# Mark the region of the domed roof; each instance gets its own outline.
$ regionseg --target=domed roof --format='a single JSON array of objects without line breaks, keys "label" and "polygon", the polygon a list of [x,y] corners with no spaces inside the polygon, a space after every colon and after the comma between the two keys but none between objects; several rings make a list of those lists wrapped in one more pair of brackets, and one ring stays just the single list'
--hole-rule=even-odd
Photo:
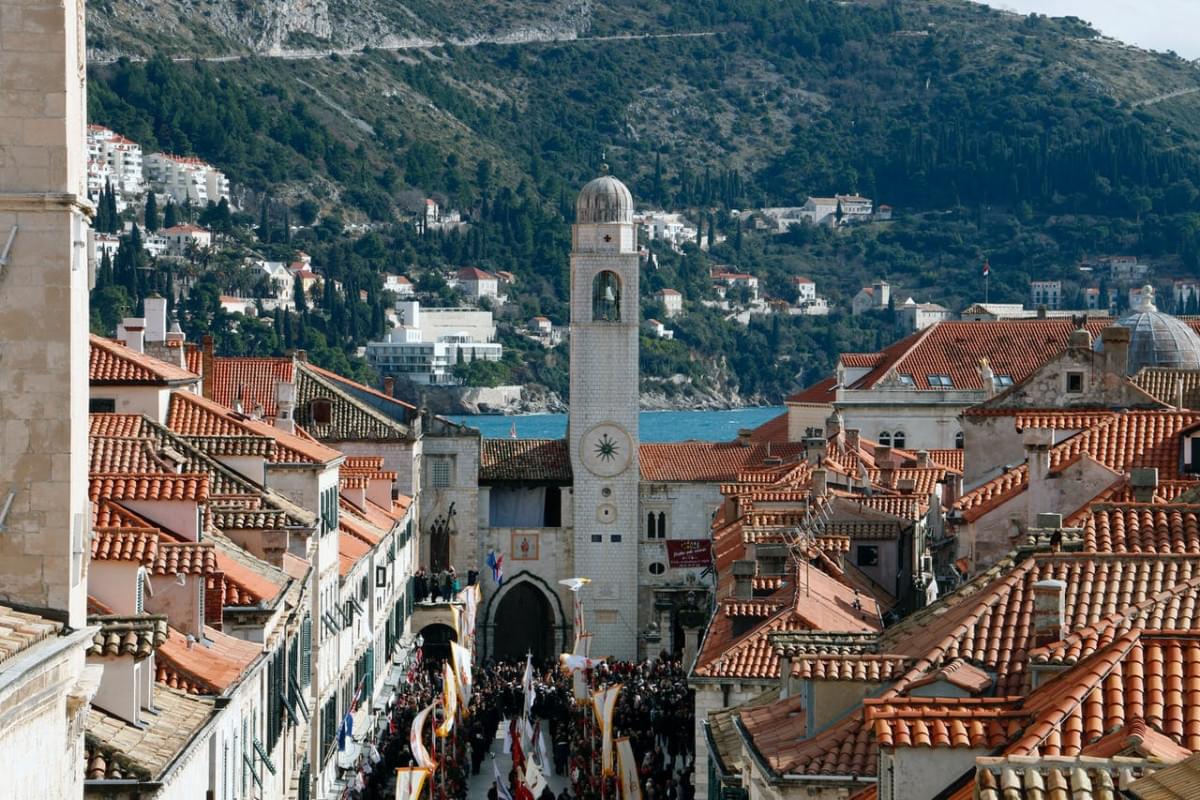
[{"label": "domed roof", "polygon": [[[1164,367],[1188,369],[1200,369],[1200,336],[1187,324],[1168,314],[1158,311],[1154,301],[1154,288],[1148,285],[1143,288],[1137,305],[1131,313],[1119,320],[1116,324],[1130,329],[1130,342],[1126,372],[1130,375],[1136,374],[1143,367]],[[1098,338],[1094,345],[1095,352],[1103,352],[1103,338]]]},{"label": "domed roof", "polygon": [[610,175],[604,174],[587,183],[580,192],[577,202],[576,222],[582,224],[611,223],[632,223],[633,199],[629,190],[621,181]]}]

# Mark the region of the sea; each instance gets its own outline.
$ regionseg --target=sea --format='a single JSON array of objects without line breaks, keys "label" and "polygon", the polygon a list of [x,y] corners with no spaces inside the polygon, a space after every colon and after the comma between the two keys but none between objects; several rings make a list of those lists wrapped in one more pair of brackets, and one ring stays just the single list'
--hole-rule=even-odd
[{"label": "sea", "polygon": [[[691,440],[708,441],[728,441],[735,438],[739,429],[756,427],[784,412],[786,408],[781,407],[759,407],[713,411],[642,411],[639,415],[639,437],[642,442],[671,442]],[[566,434],[567,414],[531,414],[527,415],[468,415],[450,416],[455,421],[479,429],[485,438],[502,438],[512,436],[514,429],[518,438],[561,438]]]}]

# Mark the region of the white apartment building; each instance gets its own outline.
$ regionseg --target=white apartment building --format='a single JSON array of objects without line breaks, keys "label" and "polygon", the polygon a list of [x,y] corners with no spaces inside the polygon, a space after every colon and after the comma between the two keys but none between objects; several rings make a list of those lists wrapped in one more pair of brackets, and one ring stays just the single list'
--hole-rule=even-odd
[{"label": "white apartment building", "polygon": [[108,183],[115,192],[118,211],[122,211],[132,201],[141,196],[145,189],[143,154],[141,146],[107,128],[97,125],[89,125],[87,131],[88,158],[87,189],[89,196],[96,198]]},{"label": "white apartment building", "polygon": [[689,224],[681,214],[662,211],[647,211],[634,216],[635,222],[645,234],[647,241],[662,241],[667,243],[674,249],[678,250],[683,244],[696,241],[698,233],[697,227]]},{"label": "white apartment building", "polygon": [[491,312],[460,308],[422,309],[418,301],[399,301],[396,306],[398,324],[383,341],[368,342],[366,353],[369,362],[382,373],[400,376],[415,383],[439,385],[452,385],[458,382],[452,371],[457,364],[479,360],[499,361],[503,353],[503,346],[493,341],[496,331]]},{"label": "white apartment building", "polygon": [[1061,308],[1062,292],[1062,282],[1058,280],[1049,280],[1045,281],[1030,281],[1031,304],[1036,308],[1041,305],[1045,305],[1048,310],[1056,310]]},{"label": "white apartment building", "polygon": [[655,292],[655,298],[663,307],[665,311],[665,316],[669,319],[682,312],[682,294],[675,289],[665,288]]},{"label": "white apartment building", "polygon": [[230,193],[229,181],[224,173],[197,158],[177,156],[164,153],[154,153],[144,157],[146,178],[154,190],[170,195],[176,203],[182,204],[190,200],[193,205],[205,206],[209,201],[217,202],[222,198],[229,199]]},{"label": "white apartment building", "polygon": [[803,305],[808,302],[815,301],[817,296],[815,282],[808,278],[801,276],[794,276],[791,281],[796,293],[796,305]]},{"label": "white apartment building", "polygon": [[856,194],[852,195],[839,194],[831,197],[809,197],[800,212],[800,216],[815,225],[835,225],[840,223],[837,218],[839,206],[841,210],[840,225],[871,220],[873,211],[873,200]]},{"label": "white apartment building", "polygon": [[385,291],[389,291],[400,297],[409,297],[415,294],[415,287],[410,279],[403,275],[385,274],[383,287]]}]

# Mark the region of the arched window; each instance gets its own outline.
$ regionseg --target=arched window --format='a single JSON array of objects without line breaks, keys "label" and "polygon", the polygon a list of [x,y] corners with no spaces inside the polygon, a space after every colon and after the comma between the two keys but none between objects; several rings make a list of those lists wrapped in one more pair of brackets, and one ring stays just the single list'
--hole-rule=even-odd
[{"label": "arched window", "polygon": [[882,446],[892,446],[892,437],[890,432],[886,431],[881,431],[878,436],[878,443]]},{"label": "arched window", "polygon": [[903,449],[906,445],[906,436],[904,432],[897,430],[892,437],[892,446],[898,449]]},{"label": "arched window", "polygon": [[653,512],[649,512],[647,515],[646,530],[646,538],[655,538],[656,527],[655,526],[655,516]]},{"label": "arched window", "polygon": [[620,322],[621,289],[620,280],[616,273],[606,270],[598,273],[593,281],[592,301],[593,305],[593,321],[610,322]]},{"label": "arched window", "polygon": [[666,538],[666,521],[665,512],[659,512],[658,517],[658,538]]},{"label": "arched window", "polygon": [[954,441],[956,449],[964,449],[964,436],[963,432],[959,432],[955,434],[955,439]]}]

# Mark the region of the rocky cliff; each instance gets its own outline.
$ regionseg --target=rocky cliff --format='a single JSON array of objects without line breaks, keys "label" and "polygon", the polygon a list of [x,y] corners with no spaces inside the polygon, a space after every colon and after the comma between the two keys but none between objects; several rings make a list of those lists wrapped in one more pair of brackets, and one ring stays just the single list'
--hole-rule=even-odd
[{"label": "rocky cliff", "polygon": [[532,3],[509,0],[477,0],[451,12],[453,5],[425,0],[94,0],[88,4],[89,52],[94,61],[107,61],[123,56],[138,58],[159,49],[177,56],[221,60],[250,54],[295,57],[350,52],[368,47],[395,50],[431,47],[444,44],[470,46],[482,43],[512,43],[572,39],[589,30],[592,14],[592,0],[548,0]]}]

